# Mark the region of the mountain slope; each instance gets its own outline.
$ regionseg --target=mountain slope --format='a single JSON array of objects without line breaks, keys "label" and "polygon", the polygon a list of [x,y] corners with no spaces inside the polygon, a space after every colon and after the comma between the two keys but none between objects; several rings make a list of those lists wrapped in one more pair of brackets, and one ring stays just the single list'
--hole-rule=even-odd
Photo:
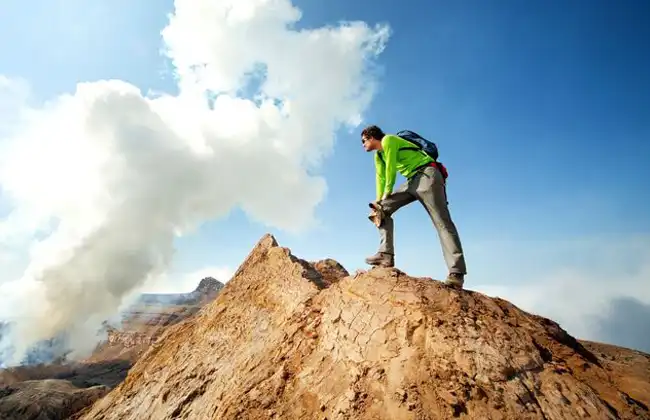
[{"label": "mountain slope", "polygon": [[641,378],[626,384],[606,363],[550,320],[527,313],[505,301],[469,291],[455,291],[432,279],[412,278],[397,269],[375,269],[339,279],[323,276],[311,265],[293,256],[288,249],[278,246],[273,237],[264,236],[214,302],[204,307],[195,317],[166,329],[164,334],[134,365],[124,382],[85,412],[83,419],[285,419],[448,419],[459,418],[492,419],[650,419],[650,378]]}]

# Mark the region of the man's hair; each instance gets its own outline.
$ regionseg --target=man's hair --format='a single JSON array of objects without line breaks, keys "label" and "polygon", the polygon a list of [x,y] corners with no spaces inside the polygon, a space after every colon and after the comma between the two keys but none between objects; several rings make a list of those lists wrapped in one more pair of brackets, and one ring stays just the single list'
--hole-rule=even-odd
[{"label": "man's hair", "polygon": [[370,125],[363,129],[361,136],[366,136],[372,138],[374,138],[380,140],[385,136],[385,134],[382,130],[382,129],[375,125]]}]

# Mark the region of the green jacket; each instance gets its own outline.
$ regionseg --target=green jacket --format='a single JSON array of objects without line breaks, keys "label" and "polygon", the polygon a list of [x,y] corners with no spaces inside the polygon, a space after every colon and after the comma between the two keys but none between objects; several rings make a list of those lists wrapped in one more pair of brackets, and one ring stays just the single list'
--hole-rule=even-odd
[{"label": "green jacket", "polygon": [[396,179],[396,175],[397,171],[407,179],[414,175],[416,169],[428,163],[434,162],[434,160],[424,152],[420,150],[413,150],[414,145],[407,141],[397,136],[388,134],[384,136],[381,142],[383,151],[377,151],[374,156],[376,172],[376,188],[377,200],[381,200],[386,195],[392,193]]}]

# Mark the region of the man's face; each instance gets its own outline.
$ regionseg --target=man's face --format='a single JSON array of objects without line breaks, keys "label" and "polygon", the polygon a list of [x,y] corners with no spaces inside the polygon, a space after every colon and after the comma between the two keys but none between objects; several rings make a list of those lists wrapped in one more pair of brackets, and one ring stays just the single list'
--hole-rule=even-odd
[{"label": "man's face", "polygon": [[367,152],[371,151],[375,149],[375,140],[367,136],[362,136],[362,137],[361,141],[364,148]]}]

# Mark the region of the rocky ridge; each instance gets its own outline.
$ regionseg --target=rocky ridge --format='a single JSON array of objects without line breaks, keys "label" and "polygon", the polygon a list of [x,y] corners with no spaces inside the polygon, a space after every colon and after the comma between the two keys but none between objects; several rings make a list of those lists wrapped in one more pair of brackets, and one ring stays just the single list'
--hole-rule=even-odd
[{"label": "rocky ridge", "polygon": [[552,321],[521,310],[509,302],[467,290],[455,291],[432,279],[411,277],[397,269],[374,269],[350,275],[331,261],[314,265],[300,259],[267,235],[258,243],[217,298],[194,316],[165,329],[161,337],[141,356],[122,383],[80,415],[84,419],[278,419],[291,418],[328,420],[339,419],[650,419],[650,356],[639,352],[576,340]]}]

